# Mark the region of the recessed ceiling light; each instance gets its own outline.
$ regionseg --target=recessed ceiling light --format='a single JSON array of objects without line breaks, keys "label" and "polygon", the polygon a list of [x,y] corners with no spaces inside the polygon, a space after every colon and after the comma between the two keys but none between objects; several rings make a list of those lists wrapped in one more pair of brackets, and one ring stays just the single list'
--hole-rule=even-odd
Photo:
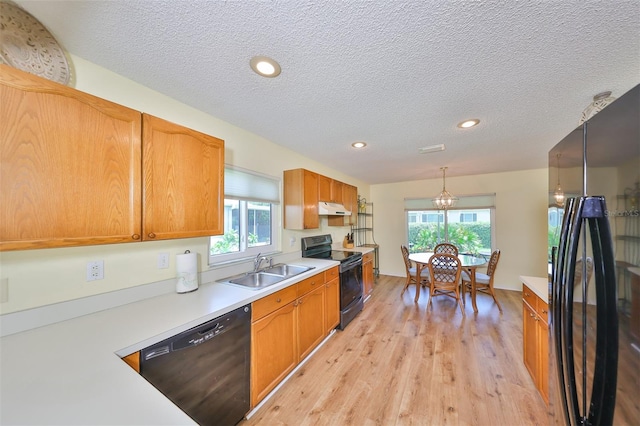
[{"label": "recessed ceiling light", "polygon": [[358,149],[366,147],[367,144],[364,142],[358,141],[360,142],[356,142],[352,143],[352,147]]},{"label": "recessed ceiling light", "polygon": [[254,56],[250,61],[250,65],[254,72],[262,76],[270,78],[277,77],[281,72],[281,68],[279,64],[274,60],[268,57],[262,56]]},{"label": "recessed ceiling light", "polygon": [[470,119],[462,122],[457,125],[460,128],[469,128],[477,125],[480,121],[479,119]]}]

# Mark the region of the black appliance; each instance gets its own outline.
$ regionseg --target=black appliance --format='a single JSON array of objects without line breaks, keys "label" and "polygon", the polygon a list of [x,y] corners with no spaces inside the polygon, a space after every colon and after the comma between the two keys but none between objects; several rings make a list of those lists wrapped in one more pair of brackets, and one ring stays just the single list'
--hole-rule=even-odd
[{"label": "black appliance", "polygon": [[335,250],[331,250],[332,238],[329,234],[311,237],[306,237],[301,240],[302,244],[302,257],[313,258],[318,258],[339,261],[340,305],[341,311],[339,329],[342,330],[348,325],[363,308],[364,304],[362,277],[362,253],[353,251]]},{"label": "black appliance", "polygon": [[250,359],[251,313],[250,304],[141,350],[140,374],[196,422],[201,425],[234,425],[241,421],[250,409]]},{"label": "black appliance", "polygon": [[[549,152],[549,216],[551,304],[550,314],[550,423],[565,425],[640,424],[640,232],[640,84],[620,97],[577,128]],[[562,203],[562,192],[567,200]]]}]

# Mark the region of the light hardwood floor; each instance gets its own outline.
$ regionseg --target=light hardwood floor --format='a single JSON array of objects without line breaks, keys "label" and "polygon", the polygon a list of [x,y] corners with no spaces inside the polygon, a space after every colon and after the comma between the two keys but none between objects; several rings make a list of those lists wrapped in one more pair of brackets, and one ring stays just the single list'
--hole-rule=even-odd
[{"label": "light hardwood floor", "polygon": [[241,426],[258,425],[483,425],[548,425],[546,406],[535,388],[522,362],[522,301],[520,292],[496,290],[504,311],[501,315],[489,296],[478,295],[479,313],[474,315],[468,295],[464,318],[453,299],[441,297],[433,299],[433,307],[426,310],[427,291],[423,290],[418,304],[414,304],[414,286],[400,296],[405,279],[381,275],[365,308],[344,331],[338,331],[250,419],[241,422]]}]

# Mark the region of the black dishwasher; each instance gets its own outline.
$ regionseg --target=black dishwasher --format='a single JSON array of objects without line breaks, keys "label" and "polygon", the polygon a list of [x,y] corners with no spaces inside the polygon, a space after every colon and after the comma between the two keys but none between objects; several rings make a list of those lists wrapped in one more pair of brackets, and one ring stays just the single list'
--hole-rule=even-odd
[{"label": "black dishwasher", "polygon": [[201,425],[236,425],[250,409],[250,362],[251,308],[247,305],[146,348],[141,351],[140,374],[196,422]]}]

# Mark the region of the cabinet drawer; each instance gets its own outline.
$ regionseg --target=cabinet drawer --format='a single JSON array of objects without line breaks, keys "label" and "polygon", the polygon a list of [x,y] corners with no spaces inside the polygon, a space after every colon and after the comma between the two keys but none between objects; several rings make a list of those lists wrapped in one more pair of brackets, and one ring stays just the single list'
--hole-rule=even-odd
[{"label": "cabinet drawer", "polygon": [[522,296],[524,301],[526,301],[533,310],[537,312],[538,310],[538,306],[537,302],[539,298],[537,296],[531,289],[524,284],[523,285]]},{"label": "cabinet drawer", "polygon": [[548,304],[543,301],[542,301],[539,297],[537,302],[538,304],[536,311],[541,320],[548,324],[548,308],[549,310]]},{"label": "cabinet drawer", "polygon": [[339,277],[339,270],[338,266],[336,266],[324,272],[324,282],[327,283],[334,279]]},{"label": "cabinet drawer", "polygon": [[305,279],[297,284],[297,296],[299,297],[315,289],[324,284],[324,273],[320,273]]},{"label": "cabinet drawer", "polygon": [[373,260],[373,252],[368,252],[370,253],[363,254],[362,260],[364,264],[365,263]]},{"label": "cabinet drawer", "polygon": [[252,307],[252,321],[255,321],[282,307],[295,300],[297,296],[297,291],[296,286],[292,285],[275,293],[253,302]]}]

